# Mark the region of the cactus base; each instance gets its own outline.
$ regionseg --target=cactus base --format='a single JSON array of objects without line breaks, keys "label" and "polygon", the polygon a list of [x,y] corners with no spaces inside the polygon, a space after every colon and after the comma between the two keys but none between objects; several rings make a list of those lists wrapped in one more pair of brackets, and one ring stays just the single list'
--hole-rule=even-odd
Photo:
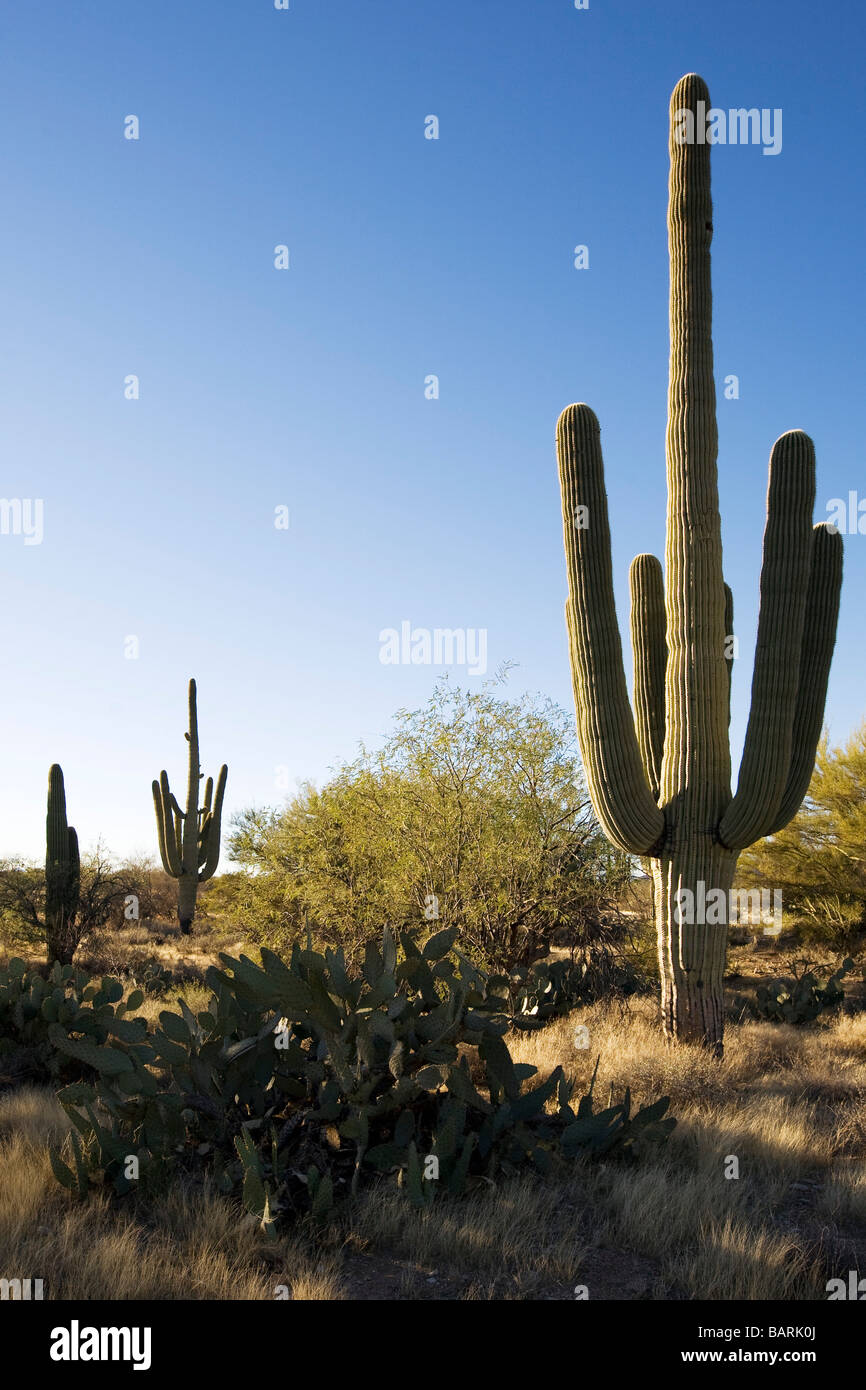
[{"label": "cactus base", "polygon": [[665,854],[652,861],[654,910],[662,987],[661,1004],[664,1035],[671,1041],[697,1043],[709,1048],[717,1057],[723,1055],[724,999],[723,983],[726,955],[730,896],[737,856],[717,845],[692,847],[680,852]]}]

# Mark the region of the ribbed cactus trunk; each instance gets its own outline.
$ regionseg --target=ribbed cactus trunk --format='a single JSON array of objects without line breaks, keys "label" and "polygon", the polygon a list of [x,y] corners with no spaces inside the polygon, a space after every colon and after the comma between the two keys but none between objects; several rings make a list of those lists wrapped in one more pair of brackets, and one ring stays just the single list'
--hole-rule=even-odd
[{"label": "ribbed cactus trunk", "polygon": [[71,964],[78,941],[75,929],[80,890],[80,860],[77,833],[67,822],[64,781],[61,766],[54,764],[49,771],[46,829],[46,937],[49,966],[58,961],[63,965]]},{"label": "ribbed cactus trunk", "polygon": [[730,756],[728,738],[728,675],[725,660],[725,603],[717,477],[717,431],[712,339],[710,145],[677,143],[675,112],[709,96],[701,79],[690,75],[677,86],[671,101],[668,237],[670,266],[670,359],[666,448],[668,489],[665,605],[667,654],[664,707],[668,710],[661,767],[660,803],[665,815],[665,841],[653,871],[664,1027],[670,1035],[721,1042],[723,1023],[723,986],[727,925],[677,923],[678,893],[685,889],[696,905],[700,889],[730,890],[736,859],[718,843],[717,827],[730,798]]},{"label": "ribbed cactus trunk", "polygon": [[[688,922],[682,905],[689,900],[697,911],[705,893],[711,898],[720,891],[725,902],[733,881],[736,857],[701,837],[693,847],[662,854],[652,865],[655,925],[657,934],[663,1030],[668,1037],[708,1043],[717,1050],[721,1048],[724,1022],[723,980],[727,941],[727,919],[723,911],[720,921]],[[713,910],[704,916],[717,916]]]},{"label": "ribbed cactus trunk", "polygon": [[[823,525],[810,525],[815,493],[814,449],[807,435],[795,430],[778,439],[771,453],[758,632],[750,715],[736,795],[731,799],[729,742],[732,597],[723,577],[716,460],[717,442],[712,344],[710,147],[697,129],[697,112],[711,105],[704,80],[691,73],[678,83],[671,100],[668,230],[671,277],[669,410],[666,441],[668,496],[665,576],[654,555],[638,555],[631,568],[631,630],[635,665],[634,716],[628,701],[613,594],[609,527],[598,421],[587,405],[570,406],[560,417],[557,434],[569,592],[566,608],[579,740],[595,812],[612,843],[652,860],[664,1030],[670,1039],[699,1041],[721,1052],[724,1014],[723,984],[730,894],[738,855],[749,844],[789,822],[808,788],[821,726],[841,585],[841,538]],[[688,130],[682,112],[691,112],[693,139],[679,139]]]},{"label": "ribbed cactus trunk", "polygon": [[207,778],[203,807],[199,809],[198,802],[201,777],[197,715],[196,681],[190,679],[188,691],[189,728],[185,736],[189,745],[186,809],[182,812],[170,788],[167,772],[162,770],[159,781],[153,780],[152,789],[157,823],[160,854],[165,871],[178,880],[178,919],[182,934],[191,934],[196,908],[198,885],[214,875],[219,859],[222,808],[228,768],[223,764],[218,779],[215,800],[213,778]]}]

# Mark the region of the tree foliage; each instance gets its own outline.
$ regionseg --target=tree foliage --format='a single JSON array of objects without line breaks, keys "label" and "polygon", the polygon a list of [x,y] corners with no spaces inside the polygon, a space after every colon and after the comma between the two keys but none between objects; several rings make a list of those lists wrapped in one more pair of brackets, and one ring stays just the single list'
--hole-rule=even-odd
[{"label": "tree foliage", "polygon": [[282,810],[247,810],[235,819],[231,856],[253,872],[244,886],[240,908],[243,928],[261,940],[281,942],[299,935],[307,926],[326,941],[353,949],[378,936],[385,923],[402,930],[457,926],[464,948],[479,964],[498,969],[539,957],[556,938],[573,945],[598,927],[600,914],[629,876],[629,858],[612,850],[601,835],[586,794],[570,716],[548,700],[527,696],[510,702],[497,697],[489,684],[472,693],[440,682],[425,708],[397,712],[394,730],[377,753],[362,749],[358,759],[340,768],[321,790],[305,784]]},{"label": "tree foliage", "polygon": [[826,733],[822,738],[808,795],[796,817],[784,830],[751,848],[740,860],[740,877],[743,881],[781,890],[784,909],[791,919],[816,937],[842,939],[866,928],[866,720],[840,747],[831,747]]}]

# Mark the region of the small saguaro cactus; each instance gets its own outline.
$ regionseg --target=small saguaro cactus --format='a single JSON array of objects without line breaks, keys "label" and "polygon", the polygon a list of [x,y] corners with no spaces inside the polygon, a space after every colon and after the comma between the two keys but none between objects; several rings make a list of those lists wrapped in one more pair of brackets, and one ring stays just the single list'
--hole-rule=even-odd
[{"label": "small saguaro cactus", "polygon": [[730,896],[738,854],[749,844],[786,826],[808,790],[821,726],[838,611],[842,564],[842,537],[824,523],[812,527],[816,464],[812,440],[799,429],[782,435],[771,449],[759,621],[748,726],[736,793],[732,798],[729,739],[733,598],[723,579],[716,459],[717,434],[711,329],[710,245],[712,234],[709,142],[682,138],[711,103],[705,82],[688,73],[672,94],[668,223],[670,266],[670,362],[666,446],[668,493],[665,571],[653,555],[638,555],[630,572],[635,714],[629,706],[614,602],[609,526],[598,421],[588,405],[570,405],[559,418],[557,436],[569,594],[566,610],[579,740],[594,809],[610,841],[633,854],[651,857],[665,1034],[671,1039],[704,1042],[720,1055],[723,1038],[723,983]]},{"label": "small saguaro cactus", "polygon": [[195,913],[198,884],[212,878],[219,860],[222,809],[228,766],[221,766],[214,797],[214,779],[208,778],[205,786],[203,807],[199,808],[199,783],[202,777],[200,766],[195,680],[189,681],[189,730],[185,736],[189,744],[188,780],[186,810],[182,811],[170,788],[166,770],[161,772],[159,781],[153,780],[152,787],[157,824],[160,854],[165,871],[178,880],[178,920],[183,934],[190,934]]},{"label": "small saguaro cactus", "polygon": [[53,764],[49,771],[46,829],[46,859],[45,868],[46,890],[46,936],[49,966],[58,961],[62,965],[71,964],[77,942],[75,931],[75,921],[78,909],[80,888],[80,859],[77,833],[67,822],[63,773],[59,765]]}]

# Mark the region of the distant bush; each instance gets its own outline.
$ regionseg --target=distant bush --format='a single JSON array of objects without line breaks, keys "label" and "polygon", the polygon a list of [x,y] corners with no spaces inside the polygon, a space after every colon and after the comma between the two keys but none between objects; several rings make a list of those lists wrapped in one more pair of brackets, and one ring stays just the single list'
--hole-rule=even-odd
[{"label": "distant bush", "polygon": [[[92,934],[117,930],[133,920],[142,921],[173,915],[176,891],[172,879],[147,861],[114,862],[102,844],[81,857],[80,889],[78,907],[69,929],[75,948]],[[46,941],[45,901],[45,873],[42,865],[22,860],[0,860],[0,931],[5,942],[14,949],[32,948]]]}]

